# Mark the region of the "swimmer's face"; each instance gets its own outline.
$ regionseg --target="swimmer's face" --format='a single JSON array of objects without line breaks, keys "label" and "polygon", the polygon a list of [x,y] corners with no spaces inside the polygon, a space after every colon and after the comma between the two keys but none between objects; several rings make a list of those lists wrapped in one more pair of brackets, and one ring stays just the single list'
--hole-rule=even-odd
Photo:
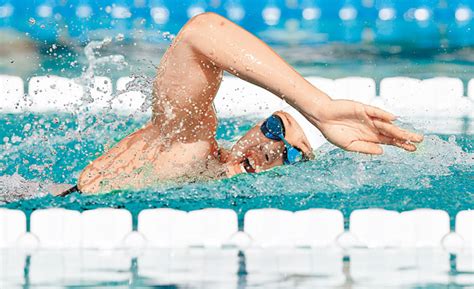
[{"label": "swimmer's face", "polygon": [[[279,166],[284,164],[285,146],[283,141],[278,141],[267,138],[262,132],[260,128],[262,121],[251,129],[241,138],[240,138],[232,148],[228,156],[226,156],[225,161],[229,169],[229,176],[241,173],[252,173],[264,171],[274,167]],[[313,158],[312,149],[302,129],[294,118],[290,114],[281,111],[273,113],[282,119],[285,130],[285,139],[294,147],[298,149],[302,152],[305,159],[309,159]]]}]

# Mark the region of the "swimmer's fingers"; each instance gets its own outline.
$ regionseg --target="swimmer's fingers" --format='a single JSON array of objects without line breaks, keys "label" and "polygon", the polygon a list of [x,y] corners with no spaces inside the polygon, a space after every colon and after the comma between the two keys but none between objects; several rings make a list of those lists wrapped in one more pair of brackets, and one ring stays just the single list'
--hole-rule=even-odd
[{"label": "swimmer's fingers", "polygon": [[390,145],[398,147],[407,151],[412,152],[416,151],[417,147],[413,144],[402,140],[392,138],[382,135],[380,135],[379,138],[379,142],[382,144]]},{"label": "swimmer's fingers", "polygon": [[423,136],[418,134],[407,131],[400,128],[395,125],[388,123],[382,121],[374,118],[373,122],[374,126],[384,135],[391,138],[398,139],[401,141],[408,141],[418,143],[422,141],[423,140]]},{"label": "swimmer's fingers", "polygon": [[350,151],[363,153],[370,154],[374,154],[379,155],[383,153],[383,150],[381,146],[377,144],[372,142],[358,141],[353,141],[350,145],[345,148],[346,150]]},{"label": "swimmer's fingers", "polygon": [[369,105],[365,105],[365,110],[368,116],[369,115],[371,117],[386,121],[390,122],[396,119],[396,116],[388,112],[376,107]]}]

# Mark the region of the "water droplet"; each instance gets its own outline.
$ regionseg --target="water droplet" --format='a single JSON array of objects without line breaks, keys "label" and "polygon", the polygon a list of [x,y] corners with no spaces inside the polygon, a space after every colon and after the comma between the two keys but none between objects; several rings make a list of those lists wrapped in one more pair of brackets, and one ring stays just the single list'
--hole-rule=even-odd
[{"label": "water droplet", "polygon": [[123,41],[125,38],[125,36],[121,33],[120,33],[114,38],[118,41]]},{"label": "water droplet", "polygon": [[34,25],[36,22],[36,20],[34,18],[30,17],[28,21],[30,25]]},{"label": "water droplet", "polygon": [[31,125],[32,124],[28,123],[24,126],[23,130],[26,132],[30,130],[31,129]]}]

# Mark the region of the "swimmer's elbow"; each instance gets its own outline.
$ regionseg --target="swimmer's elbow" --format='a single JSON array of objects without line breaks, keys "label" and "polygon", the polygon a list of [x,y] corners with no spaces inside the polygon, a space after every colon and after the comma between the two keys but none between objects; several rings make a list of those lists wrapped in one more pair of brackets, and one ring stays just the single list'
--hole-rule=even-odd
[{"label": "swimmer's elbow", "polygon": [[228,21],[227,19],[215,13],[211,12],[205,12],[194,16],[186,23],[185,27],[187,26],[202,27],[206,27],[215,23],[219,21],[224,21],[222,20]]},{"label": "swimmer's elbow", "polygon": [[204,33],[208,34],[210,30],[223,25],[230,21],[225,18],[215,13],[211,12],[205,12],[192,17],[185,25],[181,30],[178,37],[183,41],[186,41],[192,45],[196,43],[196,40],[200,39],[203,34]]}]

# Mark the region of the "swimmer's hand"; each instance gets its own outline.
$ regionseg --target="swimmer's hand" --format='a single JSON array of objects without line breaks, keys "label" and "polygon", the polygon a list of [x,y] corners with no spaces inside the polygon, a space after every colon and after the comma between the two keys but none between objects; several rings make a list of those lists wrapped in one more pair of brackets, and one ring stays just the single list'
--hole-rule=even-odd
[{"label": "swimmer's hand", "polygon": [[423,136],[402,129],[392,123],[396,118],[394,115],[376,107],[349,100],[330,100],[319,112],[317,117],[306,115],[310,121],[312,121],[329,141],[335,145],[345,150],[370,154],[382,154],[383,150],[380,144],[384,144],[396,146],[411,152],[416,151],[416,146],[412,143],[418,143],[423,140]]}]

